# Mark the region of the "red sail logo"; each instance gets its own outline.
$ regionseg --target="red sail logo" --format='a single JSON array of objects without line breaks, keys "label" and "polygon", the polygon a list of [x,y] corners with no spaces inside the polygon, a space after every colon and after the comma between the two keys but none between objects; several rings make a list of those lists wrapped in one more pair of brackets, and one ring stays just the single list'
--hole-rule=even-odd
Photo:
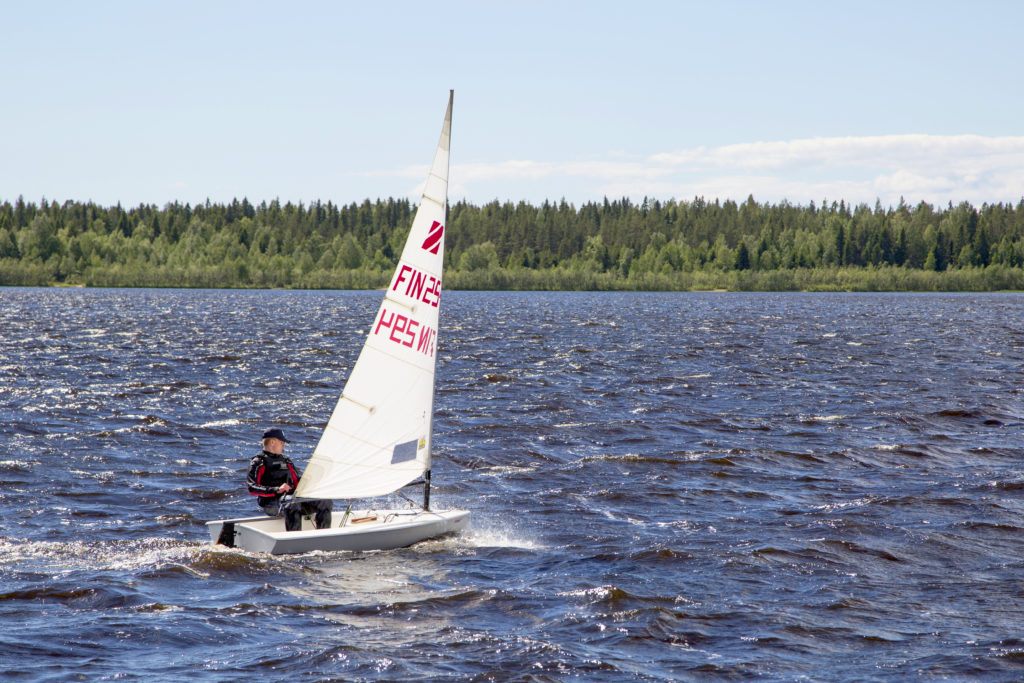
[{"label": "red sail logo", "polygon": [[437,221],[433,221],[432,225],[429,230],[428,235],[421,247],[433,254],[437,255],[439,250],[440,244],[444,231],[444,226]]}]

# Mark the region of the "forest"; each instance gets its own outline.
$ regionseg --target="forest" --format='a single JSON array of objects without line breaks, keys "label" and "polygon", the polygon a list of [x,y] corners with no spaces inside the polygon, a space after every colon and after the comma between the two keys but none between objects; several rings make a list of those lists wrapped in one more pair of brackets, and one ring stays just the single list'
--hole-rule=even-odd
[{"label": "forest", "polygon": [[[1024,290],[1024,198],[1018,204],[946,205],[851,206],[842,201],[806,205],[696,199],[686,201],[606,199],[577,206],[563,201],[539,205],[495,201],[479,206],[460,201],[450,205],[446,229],[445,284],[446,289],[559,290],[924,291]],[[262,202],[257,206],[244,199],[227,203],[99,206],[91,202],[28,201],[0,202],[0,285],[127,287],[359,289],[386,287],[411,223],[416,205],[403,198],[347,204]]]}]

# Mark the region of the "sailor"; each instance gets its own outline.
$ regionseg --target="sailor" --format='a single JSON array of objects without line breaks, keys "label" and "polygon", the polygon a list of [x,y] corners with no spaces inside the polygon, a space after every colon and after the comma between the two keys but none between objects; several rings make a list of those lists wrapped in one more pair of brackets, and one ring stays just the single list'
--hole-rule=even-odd
[{"label": "sailor", "polygon": [[256,496],[262,510],[271,517],[284,516],[286,530],[291,531],[301,530],[302,515],[314,515],[317,529],[329,528],[331,524],[332,501],[314,499],[299,501],[282,502],[286,495],[293,492],[298,484],[300,477],[291,460],[283,454],[285,444],[290,443],[280,428],[271,428],[264,433],[262,439],[263,451],[252,458],[247,478],[247,486],[250,494]]}]

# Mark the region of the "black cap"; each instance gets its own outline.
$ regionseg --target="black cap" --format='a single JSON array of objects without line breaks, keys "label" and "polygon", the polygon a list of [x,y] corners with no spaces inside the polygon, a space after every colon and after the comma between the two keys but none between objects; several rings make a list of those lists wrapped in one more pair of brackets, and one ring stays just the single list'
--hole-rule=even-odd
[{"label": "black cap", "polygon": [[282,430],[278,428],[273,428],[264,432],[262,439],[267,439],[271,438],[278,439],[286,443],[291,443],[285,437]]}]

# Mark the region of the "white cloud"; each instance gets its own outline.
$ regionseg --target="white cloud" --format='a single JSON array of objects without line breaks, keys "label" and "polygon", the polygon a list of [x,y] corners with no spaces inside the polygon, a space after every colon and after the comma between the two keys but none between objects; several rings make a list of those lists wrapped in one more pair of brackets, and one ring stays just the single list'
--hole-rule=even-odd
[{"label": "white cloud", "polygon": [[[787,199],[802,202],[823,198],[872,203],[878,198],[886,205],[896,204],[902,196],[911,202],[923,200],[935,203],[967,201],[977,204],[1002,201],[1017,202],[1023,195],[1024,137],[987,137],[975,135],[940,136],[936,135],[892,135],[866,137],[816,138],[787,141],[744,143],[709,149],[686,150],[652,156],[650,162],[673,168],[676,172],[696,174],[712,172],[723,177],[712,183],[695,183],[702,189],[718,189],[724,193],[711,195],[743,199],[750,193],[763,200]],[[761,170],[761,175],[749,176],[747,170]]]},{"label": "white cloud", "polygon": [[914,134],[881,136],[814,138],[785,141],[744,143],[709,149],[704,148],[654,155],[651,161],[672,166],[685,165],[732,167],[777,168],[816,166],[914,167],[939,163],[963,162],[984,167],[1002,167],[1024,163],[1024,136],[995,138],[972,135],[947,136]]},{"label": "white cloud", "polygon": [[[741,201],[751,194],[760,202],[786,199],[800,204],[824,199],[873,204],[877,198],[885,205],[896,205],[902,196],[909,204],[922,200],[936,204],[969,201],[975,204],[1019,201],[1024,194],[1024,136],[934,135],[906,135],[818,138],[733,144],[717,147],[699,147],[656,154],[642,160],[629,160],[611,152],[603,160],[562,162],[510,160],[494,163],[470,163],[453,165],[452,174],[467,197],[529,197],[532,202],[564,196],[581,203],[603,197],[718,198]],[[405,169],[392,175],[424,178],[426,166]]]}]

